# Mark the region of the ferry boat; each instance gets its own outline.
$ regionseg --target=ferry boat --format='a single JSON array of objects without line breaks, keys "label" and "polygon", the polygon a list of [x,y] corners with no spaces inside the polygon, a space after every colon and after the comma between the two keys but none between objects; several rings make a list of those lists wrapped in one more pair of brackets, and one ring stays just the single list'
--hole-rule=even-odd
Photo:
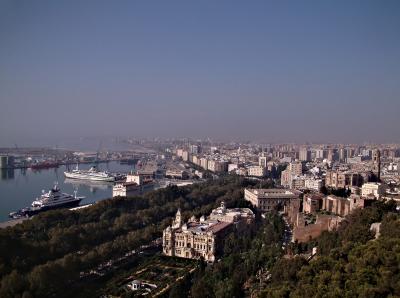
[{"label": "ferry boat", "polygon": [[71,194],[62,193],[56,183],[52,189],[46,193],[43,189],[42,194],[39,198],[37,198],[32,202],[31,207],[27,207],[15,212],[10,213],[8,217],[14,218],[29,217],[39,213],[47,210],[63,208],[74,207],[78,206],[81,201],[84,197],[77,197],[75,192],[74,196],[70,195]]},{"label": "ferry boat", "polygon": [[79,170],[77,165],[75,170],[63,172],[66,178],[75,179],[86,180],[97,181],[114,182],[114,181],[122,179],[123,177],[119,175],[114,175],[110,173],[104,171],[100,171],[94,166],[92,167],[88,170]]}]

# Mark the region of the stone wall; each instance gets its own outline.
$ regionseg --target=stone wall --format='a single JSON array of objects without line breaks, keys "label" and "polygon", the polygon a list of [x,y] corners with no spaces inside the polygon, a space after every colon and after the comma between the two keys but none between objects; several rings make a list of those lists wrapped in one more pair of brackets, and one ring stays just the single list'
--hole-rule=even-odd
[{"label": "stone wall", "polygon": [[326,215],[318,215],[315,224],[306,225],[302,225],[296,226],[293,230],[293,240],[304,243],[316,238],[321,235],[322,232],[332,230],[337,228],[339,224],[342,219],[338,216]]}]

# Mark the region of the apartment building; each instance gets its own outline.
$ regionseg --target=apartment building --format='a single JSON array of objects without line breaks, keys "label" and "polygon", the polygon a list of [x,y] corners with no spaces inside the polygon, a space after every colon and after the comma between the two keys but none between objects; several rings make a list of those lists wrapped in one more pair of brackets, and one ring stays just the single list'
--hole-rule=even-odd
[{"label": "apartment building", "polygon": [[210,159],[212,160],[208,160],[208,167],[207,165],[208,170],[212,171],[213,172],[227,172],[228,168],[228,163],[224,161],[214,160]]}]

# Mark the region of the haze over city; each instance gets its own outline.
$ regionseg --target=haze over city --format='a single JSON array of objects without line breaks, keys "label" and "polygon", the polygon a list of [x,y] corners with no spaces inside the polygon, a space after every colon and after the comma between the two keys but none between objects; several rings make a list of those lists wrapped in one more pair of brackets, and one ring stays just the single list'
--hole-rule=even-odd
[{"label": "haze over city", "polygon": [[171,1],[157,2],[121,1],[117,3],[104,1],[0,1],[0,146],[45,144],[54,145],[62,139],[84,136],[199,137],[245,140],[257,139],[272,142],[399,142],[400,108],[400,3],[396,1],[323,1],[282,2],[256,1],[247,2],[229,1]]},{"label": "haze over city", "polygon": [[43,0],[2,0],[0,4],[0,298],[55,297],[59,298],[116,297],[222,298],[311,297],[400,297],[400,0],[338,0],[334,1],[288,0],[221,1]]}]

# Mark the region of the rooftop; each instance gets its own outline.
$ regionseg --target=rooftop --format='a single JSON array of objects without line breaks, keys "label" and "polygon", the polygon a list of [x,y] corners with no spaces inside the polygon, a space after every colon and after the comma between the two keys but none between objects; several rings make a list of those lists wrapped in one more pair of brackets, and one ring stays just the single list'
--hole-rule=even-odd
[{"label": "rooftop", "polygon": [[181,228],[178,229],[177,232],[181,232],[188,231],[192,233],[197,234],[207,233],[209,232],[216,233],[222,230],[232,224],[233,223],[227,222],[223,222],[215,220],[208,220],[204,222],[189,222],[185,224],[183,224]]},{"label": "rooftop", "polygon": [[280,189],[246,189],[246,190],[251,192],[256,195],[266,197],[293,196],[297,196],[302,193],[301,192],[296,190]]}]

